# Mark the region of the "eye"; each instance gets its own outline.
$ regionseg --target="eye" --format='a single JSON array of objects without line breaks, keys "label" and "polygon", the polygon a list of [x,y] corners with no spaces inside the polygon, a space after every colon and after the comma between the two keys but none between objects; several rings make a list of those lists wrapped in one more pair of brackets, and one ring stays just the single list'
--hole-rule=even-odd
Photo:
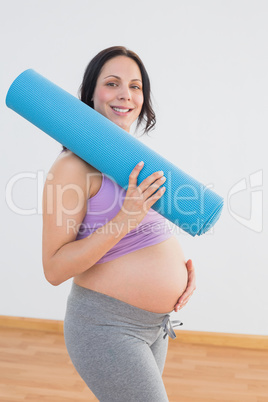
[{"label": "eye", "polygon": [[133,85],[132,88],[137,89],[142,89],[137,85]]},{"label": "eye", "polygon": [[110,86],[113,87],[117,85],[113,82],[110,82],[105,85]]}]

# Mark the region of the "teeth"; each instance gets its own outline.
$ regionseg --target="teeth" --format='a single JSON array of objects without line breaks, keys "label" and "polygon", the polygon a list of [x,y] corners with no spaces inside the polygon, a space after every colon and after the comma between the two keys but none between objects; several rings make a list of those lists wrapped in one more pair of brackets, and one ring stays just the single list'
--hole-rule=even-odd
[{"label": "teeth", "polygon": [[114,107],[112,108],[116,111],[125,113],[129,111],[131,109],[122,109]]}]

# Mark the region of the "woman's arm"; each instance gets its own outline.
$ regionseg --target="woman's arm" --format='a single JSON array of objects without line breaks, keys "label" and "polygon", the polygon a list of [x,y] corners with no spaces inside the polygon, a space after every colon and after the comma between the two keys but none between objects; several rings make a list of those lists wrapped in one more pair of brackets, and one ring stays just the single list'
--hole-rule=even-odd
[{"label": "woman's arm", "polygon": [[[48,260],[43,262],[45,277],[52,285],[56,286],[69,279],[87,270],[92,266],[116,244],[127,234],[127,222],[120,218],[120,213],[101,228],[101,233],[97,232],[93,232],[90,236],[76,241],[72,241],[60,247]],[[120,227],[120,234],[115,237],[115,226]]]},{"label": "woman's arm", "polygon": [[156,191],[163,182],[157,180],[163,175],[157,171],[147,178],[137,187],[137,177],[142,167],[136,166],[130,174],[128,190],[122,207],[118,214],[105,225],[82,240],[76,240],[77,233],[87,211],[87,202],[91,188],[88,164],[73,154],[58,159],[51,168],[44,186],[43,199],[43,227],[42,258],[45,277],[49,282],[55,286],[85,271],[91,267],[129,232],[139,224],[154,203],[163,195],[163,191]]},{"label": "woman's arm", "polygon": [[[90,195],[91,190],[93,170],[90,174],[90,166],[74,154],[71,154],[62,156],[56,160],[47,176],[43,193],[43,226],[42,249],[42,258],[44,273],[47,280],[53,285],[58,285],[70,278],[83,272],[88,269],[93,265],[126,234],[126,226],[122,215],[119,214],[102,227],[102,233],[93,232],[90,236],[80,240],[75,240],[80,226],[87,211],[87,201]],[[120,227],[120,233],[114,234],[117,227]]]}]

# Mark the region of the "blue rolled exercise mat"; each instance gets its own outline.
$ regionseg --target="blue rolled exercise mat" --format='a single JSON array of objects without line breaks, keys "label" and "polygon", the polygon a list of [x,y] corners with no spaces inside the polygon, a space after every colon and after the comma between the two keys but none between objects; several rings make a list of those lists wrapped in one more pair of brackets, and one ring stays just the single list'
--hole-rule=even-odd
[{"label": "blue rolled exercise mat", "polygon": [[220,216],[223,206],[223,198],[196,180],[108,119],[78,99],[50,81],[32,69],[28,69],[19,75],[10,86],[6,98],[6,105],[87,162],[104,174],[108,175],[120,186],[127,190],[129,181],[129,175],[138,162],[144,161],[144,165],[138,177],[138,185],[147,177],[156,171],[162,170],[167,179],[164,184],[166,190],[163,196],[151,207],[156,211],[186,232],[193,236],[203,234],[213,226]]}]

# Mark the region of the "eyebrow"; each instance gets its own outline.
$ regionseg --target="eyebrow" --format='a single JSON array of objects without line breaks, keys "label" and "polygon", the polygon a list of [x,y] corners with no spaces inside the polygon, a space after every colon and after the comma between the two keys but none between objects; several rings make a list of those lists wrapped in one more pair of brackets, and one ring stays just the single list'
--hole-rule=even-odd
[{"label": "eyebrow", "polygon": [[[118,76],[114,75],[110,75],[104,78],[105,79],[109,77],[113,77],[116,78],[120,80],[121,78]],[[131,82],[134,81],[138,81],[143,82],[139,79],[132,79]]]}]

